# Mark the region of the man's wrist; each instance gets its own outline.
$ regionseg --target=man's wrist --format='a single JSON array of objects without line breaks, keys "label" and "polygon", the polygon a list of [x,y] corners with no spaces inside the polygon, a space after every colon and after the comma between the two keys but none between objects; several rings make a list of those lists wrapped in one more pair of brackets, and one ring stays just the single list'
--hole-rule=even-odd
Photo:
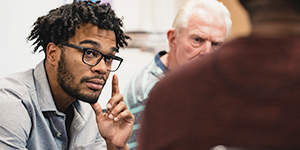
[{"label": "man's wrist", "polygon": [[111,143],[106,142],[107,148],[107,150],[129,150],[129,145],[126,143],[124,147],[118,147]]},{"label": "man's wrist", "polygon": [[129,146],[126,142],[126,146],[125,144],[124,148],[120,149],[121,150],[129,150]]}]

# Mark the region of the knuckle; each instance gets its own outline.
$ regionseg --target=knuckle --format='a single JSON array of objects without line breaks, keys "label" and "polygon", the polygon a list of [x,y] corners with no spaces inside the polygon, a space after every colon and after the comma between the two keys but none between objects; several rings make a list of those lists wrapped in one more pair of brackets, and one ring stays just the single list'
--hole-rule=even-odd
[{"label": "knuckle", "polygon": [[128,110],[126,103],[123,101],[119,103],[122,109],[124,110]]},{"label": "knuckle", "polygon": [[121,94],[119,94],[120,97],[123,102],[123,95]]},{"label": "knuckle", "polygon": [[123,95],[119,93],[115,95],[118,100],[119,101],[123,101]]}]

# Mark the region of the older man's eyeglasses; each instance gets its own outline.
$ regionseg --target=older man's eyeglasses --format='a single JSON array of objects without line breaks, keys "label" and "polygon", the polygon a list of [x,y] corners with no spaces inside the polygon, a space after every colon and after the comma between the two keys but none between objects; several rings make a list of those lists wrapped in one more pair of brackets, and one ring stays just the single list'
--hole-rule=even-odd
[{"label": "older man's eyeglasses", "polygon": [[96,50],[91,48],[87,48],[71,44],[67,43],[59,43],[62,45],[74,48],[83,50],[83,54],[82,59],[83,63],[84,63],[90,66],[95,66],[104,58],[105,64],[111,68],[106,70],[113,72],[117,70],[120,66],[123,60],[123,59],[117,56],[111,55],[106,55]]}]

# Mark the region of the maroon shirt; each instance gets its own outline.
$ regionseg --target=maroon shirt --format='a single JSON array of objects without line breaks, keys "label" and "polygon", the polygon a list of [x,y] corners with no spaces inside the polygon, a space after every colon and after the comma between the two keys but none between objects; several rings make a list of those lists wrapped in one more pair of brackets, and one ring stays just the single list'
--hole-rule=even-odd
[{"label": "maroon shirt", "polygon": [[229,43],[216,53],[199,58],[169,74],[155,86],[152,90],[144,113],[140,135],[139,150],[166,150],[170,149],[175,150],[206,150],[217,145],[223,145],[231,147],[254,148],[300,148],[300,38],[240,38]]}]

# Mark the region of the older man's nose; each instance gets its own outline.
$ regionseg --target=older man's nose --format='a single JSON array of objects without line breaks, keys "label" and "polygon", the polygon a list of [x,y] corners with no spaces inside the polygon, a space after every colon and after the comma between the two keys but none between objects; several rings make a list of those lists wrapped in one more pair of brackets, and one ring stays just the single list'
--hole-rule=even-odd
[{"label": "older man's nose", "polygon": [[212,52],[212,43],[210,41],[206,41],[201,47],[200,54],[202,57],[204,55]]}]

